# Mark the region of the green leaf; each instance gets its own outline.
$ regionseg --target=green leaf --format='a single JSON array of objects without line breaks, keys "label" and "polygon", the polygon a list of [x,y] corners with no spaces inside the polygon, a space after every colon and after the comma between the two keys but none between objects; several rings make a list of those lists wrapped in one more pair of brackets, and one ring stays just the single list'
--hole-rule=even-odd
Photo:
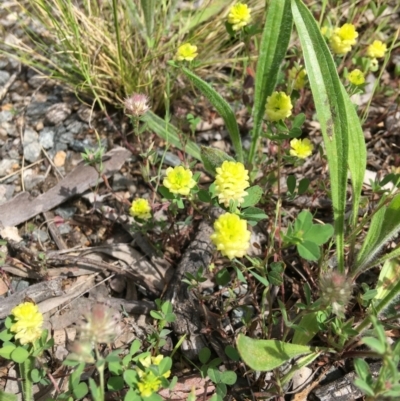
[{"label": "green leaf", "polygon": [[137,394],[135,390],[131,389],[129,389],[124,398],[124,401],[142,401],[142,398]]},{"label": "green leaf", "polygon": [[118,361],[120,362],[111,362],[108,364],[108,368],[111,373],[116,376],[122,374],[123,372],[123,366],[122,361]]},{"label": "green leaf", "polygon": [[234,361],[238,361],[240,360],[240,356],[237,350],[233,346],[229,345],[225,347],[225,353],[228,357]]},{"label": "green leaf", "polygon": [[315,243],[315,244],[320,245],[325,244],[332,236],[334,232],[334,229],[332,225],[328,224],[323,225],[319,224],[316,224],[311,227],[307,232],[304,237],[304,239],[308,240]]},{"label": "green leaf", "polygon": [[201,146],[201,158],[203,162],[204,167],[207,172],[213,176],[215,176],[216,172],[216,168],[221,166],[224,161],[235,161],[234,159],[223,151],[216,148],[207,147],[205,146]]},{"label": "green leaf", "polygon": [[361,193],[366,169],[367,155],[365,140],[361,124],[355,108],[342,85],[342,92],[346,110],[348,127],[347,126],[347,131],[349,138],[349,150],[348,163],[351,177],[352,191],[352,226],[355,227],[358,220],[358,212],[360,204]]},{"label": "green leaf", "polygon": [[17,401],[18,399],[17,395],[4,392],[0,390],[0,400],[3,401]]},{"label": "green leaf", "polygon": [[164,357],[160,362],[158,366],[159,372],[159,373],[161,376],[168,372],[171,369],[172,365],[172,359],[169,357]]},{"label": "green leaf", "polygon": [[313,220],[313,216],[312,215],[309,211],[305,210],[300,213],[299,214],[295,222],[294,226],[294,230],[297,232],[301,231],[303,232],[303,236],[301,237],[304,237],[304,233],[305,233],[309,230],[310,230],[313,225],[312,220]]},{"label": "green leaf", "polygon": [[261,209],[254,207],[248,207],[247,209],[243,210],[240,216],[249,221],[249,225],[252,222],[258,222],[268,218],[268,217]]},{"label": "green leaf", "polygon": [[363,337],[362,340],[362,342],[374,351],[382,355],[385,353],[386,347],[384,343],[373,337]]},{"label": "green leaf", "polygon": [[221,382],[227,385],[231,385],[235,384],[237,380],[237,376],[235,372],[231,371],[228,370],[221,373],[221,377],[220,378]]},{"label": "green leaf", "polygon": [[320,253],[320,249],[318,245],[316,243],[309,241],[306,240],[297,245],[297,249],[301,257],[309,261],[315,261],[319,259],[321,254]]},{"label": "green leaf", "polygon": [[20,347],[16,347],[12,352],[11,354],[11,358],[14,362],[18,363],[22,363],[27,360],[29,356],[29,352],[24,348]]},{"label": "green leaf", "polygon": [[123,378],[120,376],[113,376],[115,377],[110,377],[107,382],[107,386],[108,390],[113,391],[118,391],[123,389],[125,384]]},{"label": "green leaf", "polygon": [[392,200],[388,206],[384,206],[374,214],[365,240],[356,260],[355,267],[352,273],[355,275],[374,266],[374,258],[380,251],[385,244],[399,232],[400,228],[400,194],[397,194]]},{"label": "green leaf", "polygon": [[198,199],[202,202],[207,203],[211,203],[212,199],[210,194],[209,191],[202,189],[201,188],[197,194]]},{"label": "green leaf", "polygon": [[217,284],[221,286],[224,286],[230,282],[231,278],[231,277],[227,269],[225,268],[222,269],[216,273],[215,279]]},{"label": "green leaf", "polygon": [[250,270],[250,274],[252,275],[261,283],[266,287],[270,286],[269,285],[269,283],[267,279],[259,275],[259,274],[252,270]]},{"label": "green leaf", "polygon": [[128,386],[133,387],[138,383],[138,376],[137,372],[131,369],[128,369],[130,370],[126,370],[123,374],[123,377],[125,382]]},{"label": "green leaf", "polygon": [[209,359],[211,355],[211,352],[209,348],[205,347],[201,349],[199,353],[199,359],[202,364],[206,364]]},{"label": "green leaf", "polygon": [[288,192],[291,194],[293,194],[296,188],[296,177],[293,175],[289,175],[287,179],[287,184]]},{"label": "green leaf", "polygon": [[252,141],[248,159],[249,163],[253,163],[256,150],[258,146],[258,140],[261,131],[267,97],[271,95],[275,88],[280,67],[285,56],[289,43],[292,30],[292,15],[290,7],[290,0],[281,0],[279,1],[271,1],[270,0],[261,40],[255,80],[254,106],[253,111],[254,126],[252,134]]},{"label": "green leaf", "polygon": [[160,313],[160,312],[152,310],[151,312],[150,310],[150,314],[154,319],[161,320],[165,317]]},{"label": "green leaf", "polygon": [[230,136],[231,140],[237,156],[238,161],[243,162],[244,161],[243,157],[242,144],[239,129],[234,112],[229,105],[218,92],[207,83],[187,68],[182,67],[183,72],[190,80],[203,94],[210,102],[212,104],[223,119]]},{"label": "green leaf", "polygon": [[201,161],[200,150],[199,146],[187,138],[182,138],[183,134],[180,133],[173,125],[161,118],[156,115],[150,111],[149,111],[141,117],[142,121],[146,122],[149,128],[168,143],[182,150],[196,159]]},{"label": "green leaf", "polygon": [[247,194],[244,198],[244,202],[239,206],[243,209],[255,205],[259,202],[262,197],[264,193],[264,192],[260,186],[256,185],[246,189]]},{"label": "green leaf", "polygon": [[168,200],[172,200],[175,199],[175,195],[170,192],[169,189],[161,185],[162,186],[159,186],[158,190],[163,197]]},{"label": "green leaf", "polygon": [[207,369],[207,375],[214,384],[220,383],[221,379],[221,374],[217,368],[211,368]]},{"label": "green leaf", "polygon": [[74,395],[76,399],[80,399],[84,397],[88,394],[88,387],[86,383],[85,382],[81,382],[77,384],[74,384],[72,387],[73,396]]},{"label": "green leaf", "polygon": [[269,371],[278,367],[293,358],[313,352],[311,348],[307,346],[287,343],[276,340],[261,340],[253,339],[242,334],[239,334],[237,341],[237,348],[242,359],[251,369],[258,371]]},{"label": "green leaf", "polygon": [[338,267],[340,272],[344,272],[344,217],[346,198],[348,156],[349,148],[349,129],[345,99],[348,95],[343,90],[333,58],[323,37],[320,32],[319,26],[306,5],[300,0],[292,0],[292,11],[294,20],[300,40],[303,52],[307,74],[310,84],[320,125],[324,140],[329,167],[332,199],[334,215],[337,253]]},{"label": "green leaf", "polygon": [[6,329],[0,332],[0,340],[4,342],[8,342],[10,340],[14,337],[14,333],[13,333],[8,329]]},{"label": "green leaf", "polygon": [[45,376],[42,371],[38,370],[40,369],[34,368],[36,369],[32,369],[29,373],[30,379],[31,379],[33,383],[37,383]]},{"label": "green leaf", "polygon": [[304,194],[307,190],[309,186],[310,182],[307,178],[304,178],[300,180],[298,186],[298,194],[300,195]]}]

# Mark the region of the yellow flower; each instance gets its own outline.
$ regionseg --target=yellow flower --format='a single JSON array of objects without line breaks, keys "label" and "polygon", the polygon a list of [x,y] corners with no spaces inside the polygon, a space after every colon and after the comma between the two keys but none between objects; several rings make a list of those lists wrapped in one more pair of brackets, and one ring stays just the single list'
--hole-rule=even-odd
[{"label": "yellow flower", "polygon": [[384,57],[387,47],[384,43],[376,39],[373,43],[368,46],[367,51],[367,56],[371,58],[380,58]]},{"label": "yellow flower", "polygon": [[153,393],[158,391],[161,385],[161,380],[157,377],[151,372],[144,373],[137,385],[141,396],[144,397],[148,397],[152,395]]},{"label": "yellow flower", "polygon": [[227,256],[230,260],[236,257],[243,257],[246,253],[250,244],[250,231],[247,230],[247,224],[246,220],[242,220],[237,214],[225,213],[216,220],[214,224],[214,229],[215,231],[210,237],[212,241],[223,256]]},{"label": "yellow flower", "polygon": [[192,172],[188,169],[187,169],[182,166],[178,166],[173,168],[171,167],[167,168],[166,172],[166,176],[163,181],[163,185],[168,188],[171,193],[178,194],[186,196],[190,193],[190,190],[197,184],[192,178]]},{"label": "yellow flower", "polygon": [[295,66],[289,70],[289,77],[293,82],[294,80],[294,88],[297,90],[304,88],[306,81],[307,71],[303,68],[298,68]]},{"label": "yellow flower", "polygon": [[16,333],[15,339],[19,340],[22,345],[29,343],[34,343],[38,339],[39,339],[42,333],[43,315],[39,311],[38,306],[30,302],[25,302],[17,306],[12,309],[11,314],[13,315],[16,322],[11,326],[10,331]]},{"label": "yellow flower", "polygon": [[230,200],[238,201],[238,204],[243,203],[244,198],[248,193],[244,190],[249,187],[249,178],[248,171],[245,169],[243,164],[239,162],[228,161],[224,161],[221,167],[216,168],[216,177],[215,181],[216,193],[218,196],[219,203],[224,204],[225,207],[229,207]]},{"label": "yellow flower", "polygon": [[355,29],[354,25],[349,23],[345,23],[342,27],[334,29],[333,33],[330,38],[330,44],[332,49],[335,54],[341,55],[345,54],[350,51],[353,45],[356,44],[356,38],[358,37],[358,33]]},{"label": "yellow flower", "polygon": [[[158,366],[163,359],[165,357],[161,354],[155,357],[148,356],[144,358],[139,359],[140,363],[146,368],[150,367],[152,364]],[[162,376],[166,378],[170,377],[171,371],[169,370],[162,375]],[[141,369],[136,369],[139,376],[139,377],[143,377],[144,373]]]},{"label": "yellow flower", "polygon": [[365,83],[365,78],[363,72],[358,69],[355,69],[349,73],[347,77],[347,78],[351,84],[358,86],[359,86]]},{"label": "yellow flower", "polygon": [[272,95],[267,98],[266,109],[266,116],[269,121],[278,121],[290,116],[292,114],[291,111],[293,107],[291,101],[290,97],[283,92],[273,92]]},{"label": "yellow flower", "polygon": [[197,46],[193,45],[189,43],[185,43],[180,46],[179,47],[176,54],[176,58],[179,62],[184,60],[188,61],[192,61],[198,55],[197,50]]},{"label": "yellow flower", "polygon": [[228,23],[232,25],[232,29],[235,31],[239,30],[250,23],[251,19],[251,8],[250,8],[245,4],[239,3],[231,7],[231,8],[228,15]]},{"label": "yellow flower", "polygon": [[303,140],[299,139],[293,139],[290,141],[291,151],[290,149],[290,154],[299,158],[304,159],[311,155],[313,150],[313,145],[308,138]]},{"label": "yellow flower", "polygon": [[151,218],[151,208],[147,199],[139,198],[133,201],[129,210],[130,213],[132,217],[136,217],[141,219],[143,220],[147,220]]}]

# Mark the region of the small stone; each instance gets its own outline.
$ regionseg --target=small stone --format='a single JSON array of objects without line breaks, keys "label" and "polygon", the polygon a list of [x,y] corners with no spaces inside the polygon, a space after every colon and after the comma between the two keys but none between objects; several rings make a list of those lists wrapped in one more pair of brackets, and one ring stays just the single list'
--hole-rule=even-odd
[{"label": "small stone", "polygon": [[23,143],[24,152],[24,156],[27,161],[32,163],[38,160],[40,156],[41,152],[41,147],[39,141],[39,136],[36,131],[29,127],[27,127],[24,132]]},{"label": "small stone", "polygon": [[64,121],[64,120],[68,118],[72,111],[68,104],[64,103],[57,103],[50,107],[46,112],[45,118],[45,122],[50,125],[57,125]]},{"label": "small stone", "polygon": [[40,87],[45,81],[45,80],[49,78],[40,74],[36,74],[29,78],[28,82],[31,87],[36,89]]},{"label": "small stone", "polygon": [[78,110],[77,113],[78,117],[84,122],[89,123],[91,118],[93,119],[95,117],[95,113],[89,108],[83,105],[81,105]]},{"label": "small stone", "polygon": [[72,122],[66,126],[67,131],[72,134],[75,135],[79,134],[82,130],[84,126],[84,124],[78,121],[74,121]]},{"label": "small stone", "polygon": [[33,102],[27,107],[26,114],[29,117],[35,118],[40,117],[46,114],[47,110],[51,107],[51,103],[47,102]]},{"label": "small stone", "polygon": [[10,77],[10,75],[7,71],[1,70],[0,71],[0,86],[4,86],[8,81]]},{"label": "small stone", "polygon": [[71,226],[67,223],[63,223],[65,224],[60,224],[58,227],[59,231],[61,235],[68,234],[69,234],[71,230]]},{"label": "small stone", "polygon": [[76,213],[77,209],[76,207],[60,207],[55,210],[55,214],[61,217],[65,220],[69,219],[70,218]]},{"label": "small stone", "polygon": [[43,243],[49,240],[49,236],[47,232],[43,230],[39,229],[35,229],[32,233],[33,238],[37,241]]},{"label": "small stone", "polygon": [[0,161],[0,177],[6,176],[7,175],[13,172],[13,166],[18,162],[14,159],[4,159]]},{"label": "small stone", "polygon": [[0,55],[0,69],[4,69],[8,66],[9,62],[8,58],[2,55],[1,57]]},{"label": "small stone", "polygon": [[40,135],[39,139],[40,143],[43,148],[48,149],[52,148],[54,145],[55,130],[49,127],[45,127],[40,131]]},{"label": "small stone", "polygon": [[12,121],[14,116],[12,112],[7,110],[4,110],[0,112],[0,123],[8,122]]},{"label": "small stone", "polygon": [[0,204],[2,204],[6,202],[11,199],[13,195],[15,190],[15,186],[11,184],[9,185],[5,184],[1,184],[3,185],[0,185]]},{"label": "small stone", "polygon": [[44,124],[43,121],[40,121],[36,124],[35,129],[35,130],[39,132],[40,131],[44,128]]},{"label": "small stone", "polygon": [[2,122],[4,123],[0,123],[1,128],[4,128],[6,131],[8,136],[15,137],[19,136],[18,132],[14,123],[6,122]]},{"label": "small stone", "polygon": [[25,190],[30,191],[34,189],[37,185],[44,181],[45,177],[44,175],[40,175],[33,173],[35,172],[31,169],[27,169],[29,170],[24,170],[23,176],[25,188]]},{"label": "small stone", "polygon": [[126,177],[119,173],[115,173],[113,177],[113,181],[112,188],[114,192],[126,190],[132,183],[133,185],[133,180],[127,177]]},{"label": "small stone", "polygon": [[64,166],[66,158],[67,155],[65,151],[61,150],[59,151],[58,151],[54,157],[53,161],[55,166],[57,167],[61,167]]}]

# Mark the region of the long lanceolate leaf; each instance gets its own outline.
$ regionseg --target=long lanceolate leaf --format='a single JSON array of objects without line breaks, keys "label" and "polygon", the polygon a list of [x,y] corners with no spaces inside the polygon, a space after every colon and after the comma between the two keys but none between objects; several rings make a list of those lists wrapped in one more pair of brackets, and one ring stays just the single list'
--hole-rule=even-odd
[{"label": "long lanceolate leaf", "polygon": [[207,98],[224,120],[227,129],[237,156],[237,160],[243,163],[243,158],[242,145],[238,126],[234,112],[229,105],[218,92],[207,83],[188,69],[182,66],[182,70],[191,81],[203,94]]},{"label": "long lanceolate leaf", "polygon": [[147,124],[149,128],[162,138],[168,143],[182,150],[193,157],[202,162],[199,146],[195,143],[186,138],[182,141],[182,137],[176,127],[169,123],[152,112],[149,111],[142,116],[142,120]]},{"label": "long lanceolate leaf", "polygon": [[344,216],[346,196],[348,153],[349,144],[347,111],[344,97],[345,93],[342,88],[332,56],[313,16],[301,0],[291,0],[293,17],[299,36],[304,56],[306,69],[310,83],[318,118],[320,123],[326,150],[330,173],[332,200],[334,211],[336,241],[338,264],[339,271],[344,271]]},{"label": "long lanceolate leaf", "polygon": [[400,194],[397,194],[392,200],[388,206],[384,206],[373,216],[369,230],[362,247],[357,257],[352,273],[353,277],[366,270],[374,265],[374,259],[381,250],[384,245],[400,231]]},{"label": "long lanceolate leaf", "polygon": [[261,130],[263,117],[265,113],[265,106],[267,97],[271,95],[276,85],[277,77],[282,61],[285,57],[291,34],[293,21],[290,6],[290,0],[271,0],[269,7],[261,41],[255,80],[254,107],[253,112],[254,126],[252,136],[252,142],[248,159],[251,164],[255,155]]}]

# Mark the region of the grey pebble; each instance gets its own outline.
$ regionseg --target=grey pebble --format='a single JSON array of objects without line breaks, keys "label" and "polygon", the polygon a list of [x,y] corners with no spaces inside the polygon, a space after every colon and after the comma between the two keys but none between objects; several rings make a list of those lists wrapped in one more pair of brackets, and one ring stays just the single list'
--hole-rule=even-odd
[{"label": "grey pebble", "polygon": [[164,163],[170,166],[174,166],[172,167],[178,166],[182,163],[178,156],[177,156],[170,152],[165,152],[162,150],[157,150],[157,154],[161,157],[165,154],[164,159]]},{"label": "grey pebble", "polygon": [[27,106],[26,115],[29,117],[39,117],[45,115],[46,111],[51,107],[51,103],[49,102],[31,102],[31,104]]},{"label": "grey pebble", "polygon": [[80,133],[84,127],[84,124],[78,121],[73,121],[67,125],[66,124],[66,128],[70,133],[75,135]]},{"label": "grey pebble", "polygon": [[48,232],[40,229],[35,229],[34,231],[33,229],[32,235],[35,240],[40,242],[43,243],[49,240],[49,237]]},{"label": "grey pebble", "polygon": [[4,110],[0,112],[0,123],[8,122],[12,121],[14,116],[12,112],[7,110]]},{"label": "grey pebble", "polygon": [[9,184],[11,185],[3,184],[1,185],[0,186],[0,204],[4,203],[11,199],[14,193],[15,189],[15,185]]},{"label": "grey pebble", "polygon": [[6,176],[12,172],[12,166],[16,163],[18,163],[17,160],[11,159],[4,159],[0,161],[0,177]]},{"label": "grey pebble", "polygon": [[53,147],[54,147],[54,143],[55,131],[53,128],[49,127],[44,127],[40,132],[39,139],[40,143],[45,149],[49,149]]},{"label": "grey pebble", "polygon": [[67,223],[63,223],[58,226],[58,229],[61,235],[67,234],[70,233],[71,229],[71,226]]},{"label": "grey pebble", "polygon": [[70,218],[76,213],[77,209],[76,207],[60,207],[55,210],[55,214],[63,218],[64,219],[68,219]]},{"label": "grey pebble", "polygon": [[126,177],[119,173],[115,173],[113,177],[113,182],[112,187],[113,191],[120,191],[125,190],[130,187],[133,183],[133,180],[127,177]]},{"label": "grey pebble", "polygon": [[37,185],[38,185],[45,180],[45,176],[43,175],[37,174],[39,175],[32,175],[26,179],[24,180],[25,188],[28,191],[30,191],[37,187]]},{"label": "grey pebble", "polygon": [[24,156],[27,161],[32,163],[38,160],[40,156],[41,152],[41,147],[39,141],[39,136],[36,131],[29,127],[27,127],[24,132],[23,143],[24,152]]},{"label": "grey pebble", "polygon": [[6,131],[8,136],[15,137],[19,136],[15,125],[14,123],[7,122],[3,122],[1,123],[0,124],[1,128],[4,128]]},{"label": "grey pebble", "polygon": [[72,112],[72,111],[69,105],[65,103],[56,103],[50,107],[46,110],[45,119],[45,124],[53,125],[57,125],[59,124],[68,118]]},{"label": "grey pebble", "polygon": [[1,70],[0,71],[0,86],[4,86],[8,81],[10,77],[10,75],[7,71]]}]

